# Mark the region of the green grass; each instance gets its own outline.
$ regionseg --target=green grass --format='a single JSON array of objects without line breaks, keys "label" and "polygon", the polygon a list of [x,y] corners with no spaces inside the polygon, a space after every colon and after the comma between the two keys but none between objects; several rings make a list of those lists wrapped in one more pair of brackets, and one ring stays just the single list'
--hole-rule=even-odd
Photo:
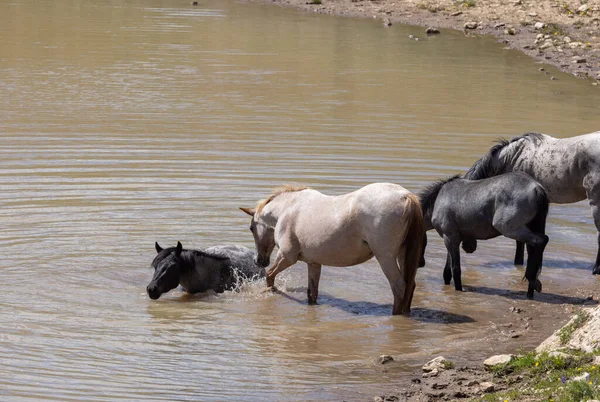
[{"label": "green grass", "polygon": [[558,36],[562,36],[566,35],[566,33],[563,28],[559,25],[554,23],[548,23],[550,24],[546,24],[546,25],[540,32],[547,35]]},{"label": "green grass", "polygon": [[577,313],[577,314],[572,322],[560,329],[557,335],[558,335],[560,341],[563,345],[567,344],[570,340],[572,336],[573,332],[585,324],[589,318],[589,314],[586,311],[582,310]]},{"label": "green grass", "polygon": [[[480,398],[473,399],[473,401],[510,401],[533,400],[537,401],[574,402],[585,401],[589,399],[600,399],[600,366],[592,366],[593,358],[598,353],[582,353],[578,352],[565,357],[559,356],[553,357],[546,353],[536,356],[534,352],[529,352],[521,355],[502,368],[494,371],[499,380],[504,379],[510,384],[517,374],[521,376],[522,380],[510,390],[488,394]],[[580,375],[587,371],[590,375],[589,382],[569,380]]]},{"label": "green grass", "polygon": [[446,360],[446,361],[443,362],[444,369],[449,370],[449,369],[453,369],[455,366],[454,362]]},{"label": "green grass", "polygon": [[464,0],[463,2],[462,0],[462,5],[466,7],[475,7],[476,5],[475,0]]}]

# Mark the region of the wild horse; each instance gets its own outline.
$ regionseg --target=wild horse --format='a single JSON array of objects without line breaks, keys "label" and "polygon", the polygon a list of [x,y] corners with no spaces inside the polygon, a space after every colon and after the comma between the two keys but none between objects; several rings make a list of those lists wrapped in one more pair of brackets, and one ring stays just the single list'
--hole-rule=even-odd
[{"label": "wild horse", "polygon": [[267,266],[275,244],[279,247],[274,264],[267,272],[267,286],[272,288],[278,274],[299,260],[308,263],[308,300],[311,305],[316,303],[322,265],[345,267],[362,263],[375,256],[388,280],[394,297],[393,314],[405,314],[409,313],[415,285],[415,277],[421,254],[421,244],[423,236],[423,221],[421,209],[417,197],[399,185],[387,183],[374,183],[348,194],[337,196],[329,196],[305,187],[285,186],[275,189],[268,198],[259,202],[256,208],[240,208],[252,217],[250,229],[254,237],[259,265]]},{"label": "wild horse", "polygon": [[225,245],[209,247],[203,250],[184,250],[178,241],[177,246],[164,249],[157,243],[155,243],[157,254],[151,265],[155,270],[153,277],[147,288],[147,293],[151,299],[156,300],[163,294],[175,288],[179,285],[188,293],[197,293],[212,290],[218,293],[235,288],[241,280],[256,277],[264,277],[265,269],[255,264],[255,254],[245,246]]},{"label": "wild horse", "polygon": [[[540,183],[546,190],[550,202],[560,204],[577,202],[587,198],[591,206],[593,218],[597,231],[597,241],[600,246],[600,131],[593,133],[568,138],[558,139],[541,133],[529,133],[516,137],[509,141],[501,140],[470,168],[464,178],[475,180],[490,177],[513,171],[521,171],[527,173]],[[516,263],[523,263],[523,244],[517,241]],[[600,274],[600,247],[599,247],[595,263],[592,270],[593,274]]]},{"label": "wild horse", "polygon": [[[529,283],[527,297],[532,299],[534,290],[541,292],[542,286],[538,279],[542,266],[543,252],[549,238],[545,235],[545,226],[548,209],[548,198],[543,187],[527,174],[516,172],[476,181],[463,179],[458,175],[431,185],[419,195],[423,211],[425,230],[435,229],[442,238],[447,249],[447,260],[443,276],[447,285],[453,277],[456,290],[462,290],[459,244],[468,253],[473,253],[476,249],[478,240],[484,240],[502,235],[526,243],[528,250],[528,258],[525,276]],[[427,241],[425,234],[424,241],[425,246]]]}]

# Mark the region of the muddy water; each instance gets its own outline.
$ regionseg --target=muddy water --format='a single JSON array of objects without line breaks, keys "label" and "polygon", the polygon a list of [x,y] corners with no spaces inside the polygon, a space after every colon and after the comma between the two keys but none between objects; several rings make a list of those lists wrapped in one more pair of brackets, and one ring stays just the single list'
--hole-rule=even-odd
[{"label": "muddy water", "polygon": [[[324,268],[319,307],[305,304],[306,271],[302,265],[292,267],[278,279],[284,294],[262,294],[263,282],[248,284],[241,292],[189,297],[177,290],[154,302],[145,295],[156,240],[167,247],[179,240],[188,248],[230,243],[253,246],[247,219],[236,207],[249,206],[280,182],[304,183],[330,194],[342,194],[374,181],[393,181],[417,192],[433,179],[463,171],[498,138],[536,129],[564,137],[600,129],[599,93],[593,86],[549,69],[559,80],[551,82],[532,61],[485,38],[467,38],[451,31],[428,39],[419,28],[395,26],[386,30],[377,22],[308,15],[274,7],[205,0],[196,8],[183,1],[9,0],[0,4],[0,246],[3,255],[0,264],[0,400],[257,400],[369,399],[377,390],[388,389],[432,354],[441,353],[460,362],[474,362],[492,352],[534,346],[566,317],[566,310],[597,290],[598,283],[587,268],[595,253],[593,226],[586,203],[552,207],[549,226],[551,240],[542,277],[545,293],[532,302],[524,300],[523,270],[510,264],[514,244],[502,238],[480,244],[477,253],[464,258],[463,281],[470,291],[460,294],[443,285],[441,276],[444,254],[440,240],[430,241],[427,266],[419,271],[413,317],[390,317],[391,291],[374,260],[353,268]],[[383,372],[372,362],[380,353],[395,354],[400,363]],[[510,306],[524,309],[520,316],[509,312]],[[421,41],[408,40],[408,34],[421,35]],[[526,317],[534,318],[525,330]]]}]

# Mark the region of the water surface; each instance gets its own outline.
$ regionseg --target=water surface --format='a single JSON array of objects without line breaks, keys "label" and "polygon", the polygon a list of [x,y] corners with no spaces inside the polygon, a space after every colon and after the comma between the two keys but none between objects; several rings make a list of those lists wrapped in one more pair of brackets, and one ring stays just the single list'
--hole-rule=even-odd
[{"label": "water surface", "polygon": [[[249,284],[240,291],[189,297],[177,290],[154,302],[145,295],[156,240],[165,247],[180,241],[189,249],[231,243],[253,246],[247,218],[237,207],[251,206],[278,184],[290,182],[308,185],[329,194],[341,194],[375,181],[396,182],[416,192],[435,179],[464,171],[500,137],[536,130],[563,137],[599,130],[599,92],[587,83],[548,68],[559,80],[550,81],[533,61],[486,38],[466,37],[455,31],[426,39],[422,28],[397,26],[385,29],[376,21],[310,15],[276,7],[209,0],[194,8],[185,1],[11,0],[0,4],[0,246],[2,250],[0,312],[0,398],[4,400],[129,400],[315,400],[368,399],[381,390],[390,388],[430,356],[441,353],[459,362],[475,362],[493,352],[534,346],[564,318],[564,303],[575,304],[598,287],[587,266],[595,256],[595,231],[586,203],[551,207],[548,245],[542,277],[545,292],[533,302],[524,301],[523,268],[511,265],[513,243],[503,238],[480,243],[476,253],[463,258],[463,282],[471,292],[458,293],[443,284],[441,270],[446,255],[438,238],[429,242],[427,266],[418,272],[413,317],[391,317],[391,291],[375,260],[353,268],[323,268],[319,306],[306,305],[306,268],[300,263],[277,278],[284,294],[262,294],[263,282]],[[511,306],[517,306],[540,322],[518,339],[510,339],[495,324],[511,321]],[[381,354],[394,354],[401,363],[384,372],[372,362]]]}]

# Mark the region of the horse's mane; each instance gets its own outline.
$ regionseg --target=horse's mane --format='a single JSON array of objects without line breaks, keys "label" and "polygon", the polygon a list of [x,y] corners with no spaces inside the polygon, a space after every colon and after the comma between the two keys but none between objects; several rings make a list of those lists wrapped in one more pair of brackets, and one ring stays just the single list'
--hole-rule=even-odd
[{"label": "horse's mane", "polygon": [[[192,250],[182,249],[181,254],[182,258],[194,257],[199,256],[211,258],[218,260],[226,260],[230,258],[222,254],[214,253],[210,253],[203,250]],[[162,250],[156,255],[151,264],[152,267],[154,267],[173,252],[176,252],[177,247],[169,247]]]},{"label": "horse's mane", "polygon": [[280,194],[285,193],[296,192],[308,189],[308,187],[304,186],[294,185],[288,184],[284,184],[273,189],[271,194],[266,199],[260,200],[257,204],[256,209],[256,213],[260,213],[265,206]]},{"label": "horse's mane", "polygon": [[461,178],[461,174],[457,174],[449,177],[447,179],[443,179],[432,183],[419,193],[419,201],[421,201],[421,207],[424,213],[435,205],[435,201],[442,188],[445,184],[457,179]]},{"label": "horse's mane", "polygon": [[[539,133],[531,132],[513,138],[509,141],[503,138],[496,141],[497,143],[481,158],[474,163],[464,176],[465,179],[478,180],[497,175],[501,173],[498,164],[493,164],[494,160],[498,155],[500,151],[512,144],[522,140],[527,140],[536,145],[540,144],[541,142],[545,141],[543,134]],[[513,146],[510,150],[511,152],[504,156],[505,160],[501,161],[500,165],[513,156],[521,151],[521,147]],[[525,145],[522,141],[521,144]]]}]

